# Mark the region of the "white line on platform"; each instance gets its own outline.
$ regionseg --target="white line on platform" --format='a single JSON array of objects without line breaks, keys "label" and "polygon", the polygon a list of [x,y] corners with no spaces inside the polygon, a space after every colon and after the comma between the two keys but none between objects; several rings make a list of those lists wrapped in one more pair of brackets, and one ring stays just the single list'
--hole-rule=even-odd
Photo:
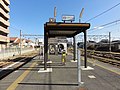
[{"label": "white line on platform", "polygon": [[85,84],[83,83],[85,82],[80,82],[81,85]]},{"label": "white line on platform", "polygon": [[16,62],[12,64],[2,69],[7,69],[19,63],[20,62]]},{"label": "white line on platform", "polygon": [[77,62],[77,60],[69,60],[72,62]]},{"label": "white line on platform", "polygon": [[41,73],[52,72],[52,68],[47,68],[45,71],[44,68],[40,68],[38,72],[39,73]]},{"label": "white line on platform", "polygon": [[15,71],[13,72],[20,72],[17,70]]},{"label": "white line on platform", "polygon": [[[47,61],[48,64],[51,64],[53,62],[51,61]],[[41,63],[44,64],[44,61]]]},{"label": "white line on platform", "polygon": [[93,75],[89,75],[87,76],[91,79],[95,79],[96,77]]},{"label": "white line on platform", "polygon": [[94,70],[94,68],[93,68],[89,66],[88,65],[86,69],[85,66],[81,66],[81,69],[84,70]]},{"label": "white line on platform", "polygon": [[10,65],[5,67],[6,68],[1,68],[0,72],[7,69],[12,67],[13,66],[19,63],[21,63],[19,62],[25,59],[21,59],[21,60]]}]

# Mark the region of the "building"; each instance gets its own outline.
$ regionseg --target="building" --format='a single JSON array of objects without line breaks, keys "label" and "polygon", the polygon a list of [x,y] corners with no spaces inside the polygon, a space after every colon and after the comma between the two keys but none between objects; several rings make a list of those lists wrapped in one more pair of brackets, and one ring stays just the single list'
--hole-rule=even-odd
[{"label": "building", "polygon": [[[24,48],[29,47],[27,48],[31,47],[34,48],[35,44],[33,41],[28,39],[29,40],[25,39],[21,39],[21,48]],[[16,37],[10,37],[10,47],[15,48],[17,47],[20,48],[20,38]]]},{"label": "building", "polygon": [[9,39],[9,35],[8,37],[9,32],[9,28],[10,24],[9,20],[10,18],[9,11],[10,13],[10,7],[9,9],[10,1],[8,0],[0,0],[0,50],[6,48],[7,47],[10,40]]}]

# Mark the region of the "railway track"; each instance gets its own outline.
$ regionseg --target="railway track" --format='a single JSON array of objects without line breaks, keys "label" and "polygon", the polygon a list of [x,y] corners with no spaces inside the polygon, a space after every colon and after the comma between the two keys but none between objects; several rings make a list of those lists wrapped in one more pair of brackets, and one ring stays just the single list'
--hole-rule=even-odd
[{"label": "railway track", "polygon": [[25,60],[25,59],[33,57],[37,55],[39,53],[35,52],[31,52],[33,53],[27,53],[23,55],[18,55],[13,57],[7,58],[9,59],[0,60],[0,68],[3,68],[7,66],[16,62],[19,62],[21,60]]},{"label": "railway track", "polygon": [[[25,54],[20,56],[16,56],[16,57],[5,60],[2,60],[0,63],[1,68],[0,69],[0,80],[7,76],[8,75],[12,72],[18,69],[22,66],[29,62],[30,61],[39,54],[37,52],[33,52],[31,53]],[[7,62],[8,62],[8,63],[7,64]]]},{"label": "railway track", "polygon": [[[94,51],[95,50],[87,50],[87,57],[94,59],[96,59],[105,63],[107,63],[120,67],[120,53],[110,52]],[[83,56],[84,55],[84,51],[82,50],[80,51],[82,52],[81,55]]]}]

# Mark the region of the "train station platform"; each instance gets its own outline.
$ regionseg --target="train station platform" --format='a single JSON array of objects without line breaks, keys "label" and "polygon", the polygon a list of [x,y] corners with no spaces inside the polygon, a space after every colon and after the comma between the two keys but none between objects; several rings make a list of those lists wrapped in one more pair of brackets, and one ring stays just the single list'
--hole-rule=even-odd
[{"label": "train station platform", "polygon": [[[81,74],[82,82],[85,82],[81,85],[80,89],[78,86],[77,77],[77,63],[75,62],[71,62],[72,57],[73,58],[71,55],[67,55],[67,60],[66,65],[63,65],[59,62],[61,62],[61,55],[56,56],[54,55],[50,55],[50,61],[51,59],[52,63],[48,64],[47,68],[49,68],[48,72],[40,72],[41,70],[44,66],[42,63],[42,59],[40,60],[39,61],[40,57],[38,56],[36,57],[31,61],[25,65],[20,68],[16,71],[12,73],[8,76],[0,81],[0,90],[120,90],[120,80],[119,67],[118,69],[118,73],[113,72],[106,68],[106,69],[102,67],[103,65],[103,63],[95,62],[95,65],[88,63],[88,66],[93,68],[95,69],[87,70],[81,70]],[[112,69],[113,66],[112,65],[110,69]],[[111,66],[109,65],[108,65],[109,67]],[[82,65],[82,62],[81,63]],[[114,68],[115,70],[115,67]]]}]

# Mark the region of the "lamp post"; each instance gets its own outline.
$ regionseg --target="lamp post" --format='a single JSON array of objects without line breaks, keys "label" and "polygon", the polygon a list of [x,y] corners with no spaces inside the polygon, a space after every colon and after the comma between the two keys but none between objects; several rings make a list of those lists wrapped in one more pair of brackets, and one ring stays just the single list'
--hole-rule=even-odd
[{"label": "lamp post", "polygon": [[[82,9],[79,16],[79,23],[81,23],[81,19],[84,11],[84,8],[82,8]],[[83,45],[83,51],[84,49],[84,44]],[[84,40],[82,41],[84,42]]]},{"label": "lamp post", "polygon": [[79,23],[81,23],[81,19],[84,11],[84,8],[82,8],[82,9],[79,16]]},{"label": "lamp post", "polygon": [[[77,50],[77,42],[76,42],[76,57],[78,61],[77,63],[78,70],[77,71],[78,71],[78,85],[80,87],[82,85],[82,82],[81,82],[81,59],[80,59],[81,57],[80,56],[81,54],[80,54],[80,50]],[[81,18],[84,10],[84,8],[82,8],[81,12],[80,12],[80,16],[79,16],[79,23],[81,23]],[[84,37],[86,37],[86,32],[84,32]],[[87,65],[85,64],[85,66]],[[85,39],[85,40],[87,40]],[[77,41],[77,40],[76,40]],[[86,44],[86,43],[85,44]],[[85,62],[86,63],[86,62]]]},{"label": "lamp post", "polygon": [[[79,59],[76,57],[78,57],[77,54],[77,36],[75,36],[75,55],[76,53],[75,60]],[[81,23],[82,13],[83,15],[84,8],[82,8],[82,9],[79,16],[79,23]]]}]

